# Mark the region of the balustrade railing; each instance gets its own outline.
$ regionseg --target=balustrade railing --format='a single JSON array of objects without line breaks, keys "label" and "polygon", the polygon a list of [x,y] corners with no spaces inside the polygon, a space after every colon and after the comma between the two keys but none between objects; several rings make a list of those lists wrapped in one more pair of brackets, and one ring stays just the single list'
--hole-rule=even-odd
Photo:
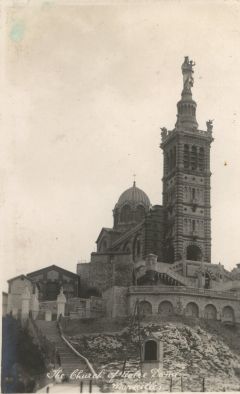
[{"label": "balustrade railing", "polygon": [[127,289],[129,294],[140,293],[150,293],[154,294],[169,293],[177,293],[197,295],[207,296],[221,298],[226,298],[236,300],[234,299],[240,300],[240,296],[238,294],[231,292],[224,291],[220,291],[208,289],[190,287],[180,286],[161,286],[163,287],[157,286],[131,286]]},{"label": "balustrade railing", "polygon": [[[185,277],[184,277],[173,270],[171,268],[169,265],[170,264],[159,262],[149,262],[151,263],[146,263],[146,266],[144,267],[146,271],[151,270],[153,270],[162,274],[164,274],[168,275],[177,281],[181,283],[186,286],[190,285],[190,281],[189,278]],[[145,275],[145,271],[143,269],[142,271],[138,273],[138,277]]]}]

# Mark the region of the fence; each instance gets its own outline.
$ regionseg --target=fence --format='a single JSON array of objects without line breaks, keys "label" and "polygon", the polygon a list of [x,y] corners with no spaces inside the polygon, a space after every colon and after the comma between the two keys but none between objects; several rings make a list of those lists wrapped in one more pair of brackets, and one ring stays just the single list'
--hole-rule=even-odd
[{"label": "fence", "polygon": [[106,381],[102,383],[101,392],[148,392],[204,392],[217,391],[221,392],[230,391],[240,391],[240,382],[234,381],[218,380],[214,377],[190,376],[169,377],[165,376],[167,377],[155,378],[148,381],[143,379],[133,382],[128,382],[120,379],[116,382],[111,383]]}]

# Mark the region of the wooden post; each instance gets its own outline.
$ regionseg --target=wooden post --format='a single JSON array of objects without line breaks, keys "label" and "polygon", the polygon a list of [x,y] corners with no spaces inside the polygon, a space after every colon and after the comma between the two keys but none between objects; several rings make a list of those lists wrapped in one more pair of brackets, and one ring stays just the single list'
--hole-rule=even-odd
[{"label": "wooden post", "polygon": [[126,364],[127,358],[127,357],[125,357],[122,370],[122,375],[125,371]]},{"label": "wooden post", "polygon": [[203,376],[202,383],[202,392],[205,392],[205,379]]},{"label": "wooden post", "polygon": [[172,392],[172,387],[173,383],[172,376],[170,378],[170,392]]},{"label": "wooden post", "polygon": [[49,393],[50,389],[49,386],[47,386],[46,391],[46,393]]},{"label": "wooden post", "polygon": [[84,392],[83,391],[83,381],[80,381],[80,393]]},{"label": "wooden post", "polygon": [[184,391],[183,386],[183,377],[181,375],[181,392],[183,392]]},{"label": "wooden post", "polygon": [[89,384],[89,393],[92,393],[92,379],[90,379]]}]

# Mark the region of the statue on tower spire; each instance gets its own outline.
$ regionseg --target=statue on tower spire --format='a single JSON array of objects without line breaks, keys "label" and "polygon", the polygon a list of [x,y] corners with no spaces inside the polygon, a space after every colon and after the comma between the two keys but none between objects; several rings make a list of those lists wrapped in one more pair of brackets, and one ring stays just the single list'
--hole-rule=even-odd
[{"label": "statue on tower spire", "polygon": [[194,80],[193,76],[195,63],[194,61],[190,60],[188,56],[184,56],[184,61],[181,67],[183,78],[183,88],[181,94],[181,100],[177,104],[178,111],[177,114],[177,121],[175,126],[178,128],[182,128],[186,130],[195,130],[199,127],[196,118],[196,110],[197,104],[192,98],[192,93],[191,89],[193,86]]},{"label": "statue on tower spire", "polygon": [[192,61],[190,61],[188,56],[185,56],[184,61],[181,68],[182,68],[183,80],[183,92],[191,92],[191,87],[193,87],[194,80],[193,75],[194,72],[193,67],[195,66],[195,62],[191,60]]}]

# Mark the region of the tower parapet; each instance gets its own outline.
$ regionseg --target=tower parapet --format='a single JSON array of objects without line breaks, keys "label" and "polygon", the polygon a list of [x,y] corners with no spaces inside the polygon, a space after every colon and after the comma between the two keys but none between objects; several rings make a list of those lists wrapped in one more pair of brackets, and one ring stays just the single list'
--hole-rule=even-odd
[{"label": "tower parapet", "polygon": [[[176,135],[180,131],[176,128],[175,128],[172,130],[167,130],[166,127],[162,127],[161,130],[162,130],[161,135],[161,143],[160,147],[163,147],[163,145]],[[211,129],[203,130],[198,129],[193,132],[192,131],[193,137],[197,136],[202,137],[204,137],[208,139],[212,142],[213,141],[212,132],[213,125],[211,125]],[[191,131],[190,133],[188,130],[187,135],[191,135]],[[182,131],[183,135],[185,132],[183,129]],[[205,123],[212,122],[210,120]]]}]

